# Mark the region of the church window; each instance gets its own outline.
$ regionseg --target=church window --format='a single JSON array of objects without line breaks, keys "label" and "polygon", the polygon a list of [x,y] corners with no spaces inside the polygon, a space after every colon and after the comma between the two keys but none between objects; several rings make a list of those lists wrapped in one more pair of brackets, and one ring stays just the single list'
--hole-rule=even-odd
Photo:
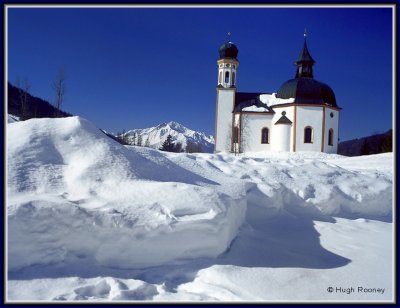
[{"label": "church window", "polygon": [[334,133],[333,129],[329,129],[328,138],[328,145],[333,146],[333,143]]},{"label": "church window", "polygon": [[225,73],[225,83],[229,83],[229,73],[227,70]]},{"label": "church window", "polygon": [[332,119],[334,116],[334,115],[331,111],[330,116]]},{"label": "church window", "polygon": [[232,72],[232,85],[235,85],[235,72]]},{"label": "church window", "polygon": [[312,142],[313,136],[313,131],[312,127],[308,126],[306,128],[305,126],[304,133],[304,143],[312,143],[313,141]]},{"label": "church window", "polygon": [[265,127],[263,129],[262,127],[261,136],[261,143],[264,144],[269,144],[269,129]]}]

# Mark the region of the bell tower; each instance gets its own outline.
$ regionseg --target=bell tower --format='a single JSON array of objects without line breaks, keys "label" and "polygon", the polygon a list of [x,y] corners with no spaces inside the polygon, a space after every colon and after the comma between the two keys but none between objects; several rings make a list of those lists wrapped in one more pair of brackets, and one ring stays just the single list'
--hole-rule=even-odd
[{"label": "bell tower", "polygon": [[228,34],[228,42],[224,43],[219,49],[219,60],[217,61],[218,67],[218,86],[222,86],[224,88],[231,88],[236,87],[237,69],[239,65],[239,61],[237,60],[238,50],[235,44],[232,43],[230,39],[230,31]]},{"label": "bell tower", "polygon": [[214,152],[231,151],[232,139],[232,112],[234,108],[236,90],[237,76],[237,70],[240,62],[237,60],[238,50],[235,44],[230,41],[230,33],[228,33],[228,41],[219,47],[219,58],[217,61],[218,67],[217,100],[216,104],[215,131],[215,143]]}]

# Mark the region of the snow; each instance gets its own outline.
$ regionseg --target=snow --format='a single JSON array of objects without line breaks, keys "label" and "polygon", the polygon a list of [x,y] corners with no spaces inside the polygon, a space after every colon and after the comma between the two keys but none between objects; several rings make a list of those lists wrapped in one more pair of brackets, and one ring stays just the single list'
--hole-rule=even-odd
[{"label": "snow", "polygon": [[[36,119],[8,124],[8,183],[7,187],[8,273],[7,296],[10,301],[30,300],[75,301],[244,301],[393,301],[393,240],[392,209],[393,153],[348,158],[334,154],[303,152],[292,153],[282,152],[251,153],[235,156],[229,153],[209,154],[166,153],[147,148],[121,145],[106,136],[89,122],[78,117],[60,119]],[[340,292],[335,288],[342,288],[353,292]],[[335,292],[327,291],[330,286]]]},{"label": "snow", "polygon": [[268,112],[270,111],[266,108],[262,107],[258,107],[254,105],[252,106],[246,107],[242,109],[242,111],[255,112]]},{"label": "snow", "polygon": [[276,105],[282,104],[293,103],[295,99],[293,98],[286,99],[278,98],[276,97],[276,93],[271,93],[273,94],[264,94],[260,95],[260,101],[267,105],[269,107]]},{"label": "snow", "polygon": [[77,117],[64,119],[40,119],[10,124],[8,134],[8,204],[9,260],[8,264],[10,271],[36,264],[50,264],[54,262],[66,262],[71,259],[89,256],[94,258],[99,264],[112,267],[135,268],[158,265],[186,258],[205,257],[214,257],[223,252],[235,236],[242,221],[246,207],[243,183],[231,181],[230,189],[218,188],[212,189],[209,180],[181,168],[172,162],[168,157],[152,149],[128,149],[108,138],[88,121]]},{"label": "snow", "polygon": [[10,114],[8,114],[8,123],[12,123],[20,121],[20,118],[17,116]]}]

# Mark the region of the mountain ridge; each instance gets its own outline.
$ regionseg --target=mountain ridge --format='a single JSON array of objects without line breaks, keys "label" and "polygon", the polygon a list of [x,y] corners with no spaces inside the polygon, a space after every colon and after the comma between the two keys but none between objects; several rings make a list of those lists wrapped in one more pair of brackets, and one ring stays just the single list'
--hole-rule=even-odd
[{"label": "mountain ridge", "polygon": [[164,122],[152,127],[131,129],[122,134],[125,140],[127,140],[129,144],[139,145],[143,145],[157,149],[159,149],[167,138],[168,134],[172,136],[172,140],[176,143],[181,143],[183,151],[187,149],[188,145],[196,147],[198,151],[211,153],[214,149],[214,138],[212,135],[208,135],[203,132],[195,131],[188,128],[176,121],[171,121],[167,122]]}]

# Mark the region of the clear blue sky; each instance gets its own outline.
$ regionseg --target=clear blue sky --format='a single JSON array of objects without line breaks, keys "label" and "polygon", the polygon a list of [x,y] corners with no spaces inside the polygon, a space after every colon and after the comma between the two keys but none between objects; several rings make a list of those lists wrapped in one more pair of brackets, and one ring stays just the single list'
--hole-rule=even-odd
[{"label": "clear blue sky", "polygon": [[63,110],[88,119],[101,128],[114,132],[124,129],[150,127],[166,121],[175,120],[190,128],[213,134],[216,96],[218,47],[226,41],[228,31],[232,32],[232,40],[238,47],[240,65],[237,78],[238,92],[277,92],[281,84],[295,76],[294,63],[303,45],[303,30],[307,27],[309,51],[315,60],[314,78],[331,86],[335,92],[338,105],[342,107],[339,136],[342,141],[385,131],[392,127],[392,17],[390,8],[143,8],[25,8],[10,8],[8,24],[8,80],[15,85],[17,76],[29,78],[32,94],[52,102],[55,98],[50,85],[62,65],[65,69],[67,77],[67,90]]}]

